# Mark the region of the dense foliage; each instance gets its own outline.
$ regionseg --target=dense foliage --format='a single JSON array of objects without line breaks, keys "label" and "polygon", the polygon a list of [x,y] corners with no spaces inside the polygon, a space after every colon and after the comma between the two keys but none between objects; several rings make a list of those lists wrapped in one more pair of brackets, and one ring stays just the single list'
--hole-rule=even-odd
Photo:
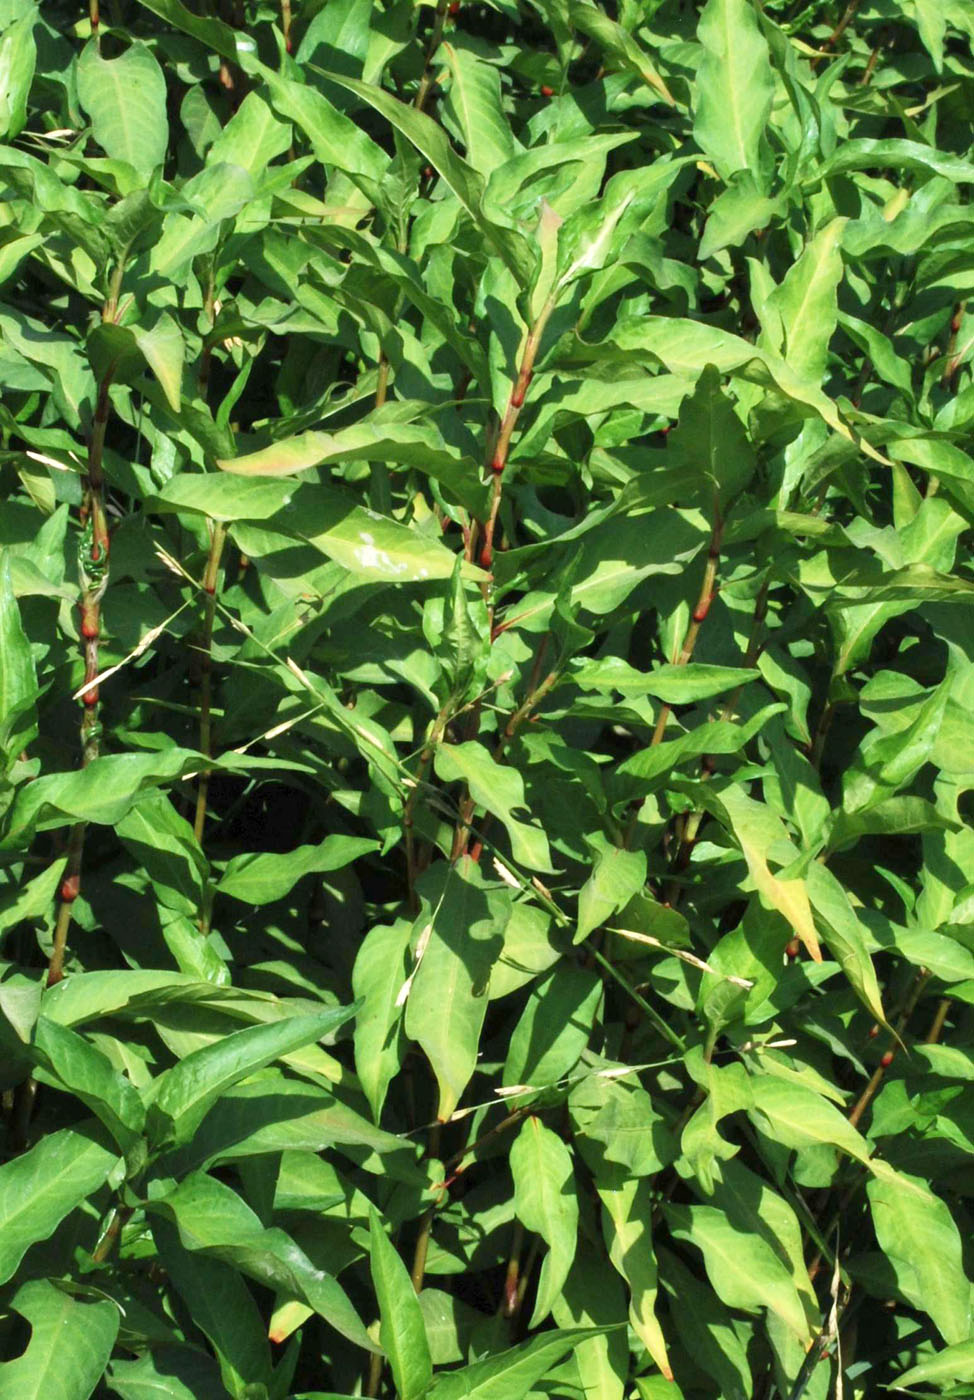
[{"label": "dense foliage", "polygon": [[0,772],[0,1033],[6,1152],[0,1171],[0,1394],[7,1400],[399,1395],[404,1400],[679,1400],[875,1396],[886,1386],[974,1396],[971,1307],[974,1120],[974,710],[972,377],[974,10],[968,0],[641,0],[419,5],[412,0],[110,0],[104,9],[0,0]]}]

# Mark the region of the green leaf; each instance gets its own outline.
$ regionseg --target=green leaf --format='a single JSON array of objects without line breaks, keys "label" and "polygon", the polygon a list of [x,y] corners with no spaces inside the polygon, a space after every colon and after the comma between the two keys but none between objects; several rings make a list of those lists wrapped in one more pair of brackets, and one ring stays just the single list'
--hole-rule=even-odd
[{"label": "green leaf", "polygon": [[503,1072],[504,1086],[529,1085],[542,1086],[554,1083],[568,1074],[577,1063],[591,1036],[602,998],[602,984],[596,973],[564,963],[533,985],[521,1016],[513,1031]]},{"label": "green leaf", "polygon": [[79,1302],[47,1280],[35,1279],[22,1285],[7,1305],[30,1323],[31,1334],[26,1351],[15,1360],[0,1364],[0,1391],[7,1400],[38,1400],[51,1396],[53,1382],[59,1400],[88,1400],[98,1385],[113,1348],[120,1322],[120,1309],[110,1300]]},{"label": "green leaf", "polygon": [[524,1400],[538,1381],[546,1375],[578,1344],[601,1333],[603,1328],[579,1328],[545,1332],[518,1346],[472,1363],[455,1371],[438,1373],[429,1394],[432,1400]]},{"label": "green leaf", "polygon": [[10,23],[0,38],[0,135],[11,140],[19,135],[27,121],[27,102],[36,65],[36,45],[33,32],[38,16],[36,11],[32,10]]},{"label": "green leaf", "polygon": [[696,703],[736,689],[759,677],[759,670],[694,662],[681,666],[665,663],[646,673],[640,672],[619,657],[609,656],[596,660],[583,660],[577,670],[571,671],[571,680],[582,688],[618,693],[625,697],[648,694],[674,705]]},{"label": "green leaf", "polygon": [[572,24],[595,41],[615,59],[637,75],[660,95],[671,107],[676,105],[675,100],[661,77],[650,61],[648,56],[627,30],[610,18],[589,0],[570,0],[569,15]]},{"label": "green leaf", "polygon": [[117,1149],[105,1145],[100,1131],[64,1128],[46,1135],[25,1153],[0,1166],[0,1283],[12,1277],[29,1246],[50,1236],[65,1217],[103,1185],[120,1158]]},{"label": "green leaf", "polygon": [[911,1304],[929,1316],[948,1345],[968,1340],[971,1328],[971,1286],[963,1267],[961,1235],[947,1205],[921,1179],[894,1169],[890,1164],[878,1159],[871,1163],[872,1175],[866,1187],[878,1243],[895,1271],[898,1287]]},{"label": "green leaf", "polygon": [[202,1173],[193,1173],[182,1180],[173,1192],[152,1201],[149,1210],[174,1221],[182,1248],[221,1260],[260,1282],[304,1301],[345,1337],[368,1350],[375,1350],[366,1330],[341,1286],[328,1274],[314,1265],[289,1235],[277,1228],[264,1228],[259,1218],[231,1188]]},{"label": "green leaf", "polygon": [[433,1378],[433,1370],[423,1313],[405,1265],[384,1232],[380,1218],[374,1208],[370,1212],[370,1268],[380,1312],[380,1342],[389,1362],[398,1396],[403,1400],[419,1400],[426,1392]]},{"label": "green leaf", "polygon": [[728,1306],[752,1313],[764,1308],[778,1317],[793,1334],[807,1344],[811,1342],[813,1334],[806,1317],[805,1310],[790,1273],[766,1240],[733,1224],[724,1211],[711,1206],[698,1205],[689,1207],[667,1207],[666,1214],[673,1237],[695,1245],[702,1253],[709,1280],[719,1298]]},{"label": "green leaf", "polygon": [[137,325],[131,328],[132,336],[145,361],[156,376],[173,411],[178,411],[181,403],[181,390],[185,345],[182,334],[176,321],[167,313],[163,313],[150,330]]},{"label": "green leaf", "polygon": [[829,950],[839,963],[863,1003],[880,1024],[886,1025],[877,976],[868,952],[861,927],[847,893],[835,876],[821,863],[817,861],[809,865],[805,882],[811,904],[818,917],[822,936]]},{"label": "green leaf", "polygon": [[456,196],[493,252],[499,256],[523,288],[529,284],[535,259],[530,246],[523,235],[494,221],[484,213],[482,205],[484,187],[481,175],[457,154],[440,126],[424,113],[406,105],[376,86],[333,72],[323,76],[354,93],[372,107],[414,145],[433,166]]},{"label": "green leaf", "polygon": [[287,150],[291,143],[291,130],[289,126],[276,120],[266,102],[254,91],[248,92],[229,121],[218,133],[207,154],[207,163],[216,166],[222,164],[236,165],[248,171],[256,178],[261,177],[272,160]]},{"label": "green leaf", "polygon": [[268,904],[285,897],[302,876],[313,873],[323,873],[344,868],[360,856],[377,848],[378,842],[364,838],[335,834],[326,838],[318,845],[306,845],[285,853],[247,853],[233,857],[228,863],[216,887],[218,892],[255,906]]},{"label": "green leaf", "polygon": [[159,1077],[157,1091],[149,1110],[148,1124],[150,1136],[156,1147],[178,1144],[189,1140],[209,1110],[229,1087],[286,1054],[314,1043],[352,1017],[358,1008],[353,1006],[326,1009],[312,1015],[298,1015],[237,1031],[193,1052]]},{"label": "green leaf", "polygon": [[974,1340],[966,1340],[951,1346],[910,1368],[898,1378],[897,1383],[891,1388],[906,1390],[913,1387],[932,1383],[941,1385],[955,1381],[969,1381],[974,1374]]},{"label": "green leaf", "polygon": [[0,749],[4,757],[4,767],[8,769],[35,737],[37,732],[35,704],[38,693],[36,674],[29,641],[23,629],[18,604],[12,586],[10,558],[6,553],[0,564]]},{"label": "green leaf", "polygon": [[646,860],[644,852],[635,852],[601,843],[596,852],[593,871],[579,892],[578,919],[574,942],[580,942],[625,906],[646,884]]},{"label": "green leaf", "polygon": [[108,1377],[111,1390],[125,1400],[200,1400],[219,1393],[220,1375],[217,1365],[209,1355],[194,1348],[178,1345],[161,1345],[144,1352],[134,1360],[113,1360]]},{"label": "green leaf", "polygon": [[697,70],[693,131],[695,139],[725,180],[742,169],[760,177],[762,138],[770,113],[775,91],[767,43],[760,30],[754,10],[747,0],[708,0],[699,19],[697,34],[704,51]]},{"label": "green leaf", "polygon": [[500,78],[498,68],[476,57],[473,52],[445,42],[441,49],[450,73],[446,107],[461,131],[469,163],[485,177],[515,155],[515,142],[502,107]]},{"label": "green leaf", "polygon": [[826,1144],[837,1147],[858,1161],[865,1163],[869,1161],[869,1149],[865,1140],[835,1105],[805,1086],[767,1075],[761,1075],[752,1079],[753,1106],[750,1111],[756,1122],[768,1136],[786,1147],[800,1149],[811,1145]]},{"label": "green leaf", "polygon": [[399,998],[407,978],[407,957],[412,925],[404,918],[389,925],[376,924],[368,931],[357,952],[352,975],[353,994],[362,1007],[356,1016],[354,1042],[356,1071],[376,1122],[380,1119],[389,1084],[402,1062],[402,1014]]},{"label": "green leaf", "polygon": [[780,318],[784,334],[783,354],[788,364],[802,380],[819,384],[825,372],[829,343],[837,323],[838,313],[837,291],[843,276],[843,264],[839,249],[846,218],[836,218],[826,225],[811,239],[798,259],[789,269],[782,283],[771,296],[770,301]]},{"label": "green leaf", "polygon": [[710,1288],[703,1284],[676,1255],[667,1250],[658,1250],[661,1283],[673,1301],[671,1305],[674,1324],[683,1344],[698,1366],[720,1386],[722,1395],[744,1397],[752,1392],[753,1384],[746,1351],[729,1315]]},{"label": "green leaf", "polygon": [[[276,110],[290,121],[307,138],[318,161],[325,165],[347,173],[351,178],[371,189],[381,180],[388,166],[388,157],[360,126],[337,108],[317,88],[278,75],[248,54],[244,59],[244,67],[267,83],[271,101]],[[329,75],[335,81],[341,81],[334,75]]]},{"label": "green leaf", "polygon": [[417,922],[418,940],[415,951],[418,963],[405,990],[405,1033],[422,1047],[434,1072],[439,1092],[437,1115],[444,1122],[453,1113],[476,1068],[480,1034],[488,1004],[487,992],[490,970],[501,952],[504,929],[510,914],[509,892],[488,886],[476,865],[466,858],[456,866],[434,865],[417,885],[424,907]]},{"label": "green leaf", "polygon": [[539,1234],[549,1247],[543,1261],[530,1327],[536,1327],[547,1317],[567,1278],[578,1244],[578,1199],[571,1155],[560,1138],[533,1114],[525,1121],[511,1147],[510,1163],[514,1184],[515,1212],[525,1228]]},{"label": "green leaf", "polygon": [[629,1321],[655,1363],[667,1378],[673,1379],[666,1342],[656,1311],[658,1280],[656,1260],[652,1242],[653,1192],[650,1178],[630,1178],[624,1169],[610,1168],[596,1177],[596,1185],[603,1209],[603,1230],[612,1264],[625,1280],[630,1293]]},{"label": "green leaf", "polygon": [[721,389],[719,371],[712,365],[706,365],[696,385],[694,391],[682,404],[677,428],[668,441],[668,454],[674,453],[674,464],[686,478],[699,478],[701,488],[702,507],[708,516],[713,516],[714,503],[724,512],[731,500],[748,484],[756,465],[753,451],[742,423],[731,402]]},{"label": "green leaf", "polygon": [[771,871],[767,858],[773,848],[782,860],[781,851],[788,852],[789,846],[780,820],[767,808],[748,797],[740,787],[733,785],[725,788],[714,801],[718,804],[743,852],[752,881],[763,903],[780,913],[815,961],[821,961],[821,954],[805,881],[798,878],[783,879]]},{"label": "green leaf", "polygon": [[434,758],[434,767],[438,776],[446,782],[465,782],[473,801],[502,820],[510,838],[514,861],[530,870],[548,873],[553,871],[546,834],[541,828],[515,818],[512,811],[526,807],[523,779],[515,768],[498,762],[483,745],[472,740],[459,744],[439,743]]},{"label": "green leaf", "polygon": [[78,63],[78,93],[82,106],[91,118],[93,136],[109,158],[124,161],[145,176],[151,174],[165,159],[169,136],[166,108],[166,84],[162,69],[149,49],[143,43],[135,43],[118,56],[110,59],[102,58],[97,42],[92,41],[85,49]]},{"label": "green leaf", "polygon": [[193,1322],[214,1347],[224,1387],[235,1400],[247,1400],[256,1393],[251,1387],[266,1387],[271,1375],[271,1363],[265,1324],[251,1294],[238,1270],[201,1251],[191,1252],[181,1244],[176,1228],[159,1214],[152,1221],[152,1234],[161,1263]]},{"label": "green leaf", "polygon": [[41,1015],[35,1027],[32,1048],[39,1071],[37,1077],[76,1097],[100,1119],[124,1152],[128,1151],[141,1134],[145,1121],[145,1109],[136,1088],[114,1068],[106,1056],[80,1034]]}]

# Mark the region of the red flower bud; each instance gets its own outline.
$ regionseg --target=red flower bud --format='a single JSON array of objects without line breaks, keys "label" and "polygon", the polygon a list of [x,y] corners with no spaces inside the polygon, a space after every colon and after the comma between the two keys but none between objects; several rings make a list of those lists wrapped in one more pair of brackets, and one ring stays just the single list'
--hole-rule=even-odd
[{"label": "red flower bud", "polygon": [[875,1039],[878,1035],[880,1030],[879,1025],[874,1023],[868,1033],[868,1039]]}]

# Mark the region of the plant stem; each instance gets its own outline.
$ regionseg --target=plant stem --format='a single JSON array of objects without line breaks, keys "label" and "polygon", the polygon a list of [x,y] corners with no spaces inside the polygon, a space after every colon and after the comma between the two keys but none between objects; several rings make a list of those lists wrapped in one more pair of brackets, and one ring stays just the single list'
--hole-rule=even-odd
[{"label": "plant stem", "polygon": [[432,83],[432,60],[440,43],[449,6],[449,0],[437,0],[437,5],[432,33],[426,54],[423,72],[413,105],[417,111],[423,111]]},{"label": "plant stem", "polygon": [[[555,307],[555,298],[553,294],[548,299],[525,337],[518,371],[488,464],[493,480],[488,517],[483,530],[483,542],[479,552],[479,561],[482,567],[489,571],[492,565],[494,536],[502,498],[503,476],[507,463],[511,441],[533,374],[533,369],[543,332]],[[471,560],[476,552],[478,529],[472,528],[468,548],[468,556]]]},{"label": "plant stem", "polygon": [[438,744],[449,720],[450,709],[449,703],[442,707],[435,720],[422,750],[409,794],[404,807],[403,820],[406,852],[408,905],[411,913],[418,913],[419,903],[415,887],[419,872],[418,868],[414,828],[415,810],[420,790]]},{"label": "plant stem", "polygon": [[939,1040],[952,1003],[950,998],[945,997],[940,1000],[932,1023],[925,1040],[925,1044],[936,1044]]},{"label": "plant stem", "polygon": [[[765,578],[760,587],[756,601],[747,648],[742,664],[745,669],[754,667],[762,648],[762,638],[767,612],[770,578]],[[681,874],[688,866],[704,815],[701,809],[686,814],[673,867],[676,874]],[[734,714],[744,684],[735,689],[721,707],[717,717],[718,722],[728,720]],[[682,886],[674,880],[669,883],[664,895],[663,903],[675,908],[682,894]],[[712,776],[712,764],[702,762],[701,780],[706,781]]]},{"label": "plant stem", "polygon": [[591,951],[595,959],[609,974],[644,1013],[666,1040],[682,1054],[686,1052],[686,1047],[680,1036],[672,1030],[658,1013],[599,950],[592,946]]},{"label": "plant stem", "polygon": [[[212,646],[219,567],[226,538],[226,525],[216,520],[213,526],[209,553],[203,579],[203,587],[206,595],[202,644],[200,713],[199,717],[200,751],[208,758],[212,758],[212,734],[211,715],[212,693]],[[202,842],[206,813],[211,770],[206,768],[199,775],[194,821],[194,833],[198,841]]]},{"label": "plant stem", "polygon": [[[890,1043],[890,1053],[895,1054],[894,1046],[905,1028],[930,975],[924,967],[916,974],[900,1015],[896,1023],[894,1034]],[[882,1082],[888,1066],[881,1061],[847,1118],[851,1126],[856,1127]]]},{"label": "plant stem", "polygon": [[[104,501],[103,451],[110,410],[110,389],[114,366],[110,366],[99,386],[89,443],[87,472],[84,480],[82,510],[83,530],[79,546],[80,604],[80,632],[84,658],[83,711],[80,732],[82,748],[82,766],[87,767],[100,753],[99,690],[98,684],[101,602],[107,583],[110,545]],[[72,828],[64,877],[60,887],[53,945],[47,972],[47,985],[52,986],[61,980],[74,902],[80,892],[85,823],[80,821]],[[117,303],[119,275],[116,271],[105,307]]]},{"label": "plant stem", "polygon": [[[425,1275],[426,1261],[432,1224],[437,1206],[434,1204],[429,1207],[422,1218],[414,1250],[414,1257],[410,1276],[416,1294],[421,1292]],[[427,1157],[435,1157],[439,1155],[441,1132],[441,1124],[436,1123],[431,1127]]]},{"label": "plant stem", "polygon": [[[723,529],[723,522],[718,504],[715,500],[714,516],[706,565],[698,596],[680,653],[674,659],[674,664],[681,667],[690,663],[701,628],[716,596],[716,581]],[[671,712],[671,705],[663,703],[650,743],[651,748],[662,741]]]}]

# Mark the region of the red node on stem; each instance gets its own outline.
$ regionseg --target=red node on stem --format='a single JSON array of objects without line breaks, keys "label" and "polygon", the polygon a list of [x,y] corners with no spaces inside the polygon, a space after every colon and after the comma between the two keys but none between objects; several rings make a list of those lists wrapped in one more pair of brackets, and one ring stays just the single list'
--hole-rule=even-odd
[{"label": "red node on stem", "polygon": [[801,944],[799,939],[793,938],[786,946],[785,950],[787,957],[791,960],[795,959],[799,956]]},{"label": "red node on stem", "polygon": [[548,85],[541,85],[540,92],[542,96],[549,99],[554,96],[554,89]]},{"label": "red node on stem", "polygon": [[881,1056],[880,1063],[883,1068],[887,1068],[892,1064],[894,1057],[894,1053],[892,1050],[888,1050]]},{"label": "red node on stem", "polygon": [[95,707],[99,702],[99,688],[96,684],[86,691],[82,697],[84,705],[89,708]]},{"label": "red node on stem", "polygon": [[493,457],[491,464],[491,469],[494,473],[499,474],[503,473],[505,466],[505,457],[499,453]]},{"label": "red node on stem", "polygon": [[65,903],[71,903],[77,898],[80,892],[80,875],[72,875],[65,878],[62,882],[60,887],[59,894],[61,901]]},{"label": "red node on stem", "polygon": [[701,624],[706,618],[709,612],[713,599],[713,593],[705,601],[697,606],[692,615],[692,619],[694,623]]},{"label": "red node on stem", "polygon": [[484,569],[489,570],[492,564],[492,547],[488,544],[484,544],[479,555],[479,563]]}]

